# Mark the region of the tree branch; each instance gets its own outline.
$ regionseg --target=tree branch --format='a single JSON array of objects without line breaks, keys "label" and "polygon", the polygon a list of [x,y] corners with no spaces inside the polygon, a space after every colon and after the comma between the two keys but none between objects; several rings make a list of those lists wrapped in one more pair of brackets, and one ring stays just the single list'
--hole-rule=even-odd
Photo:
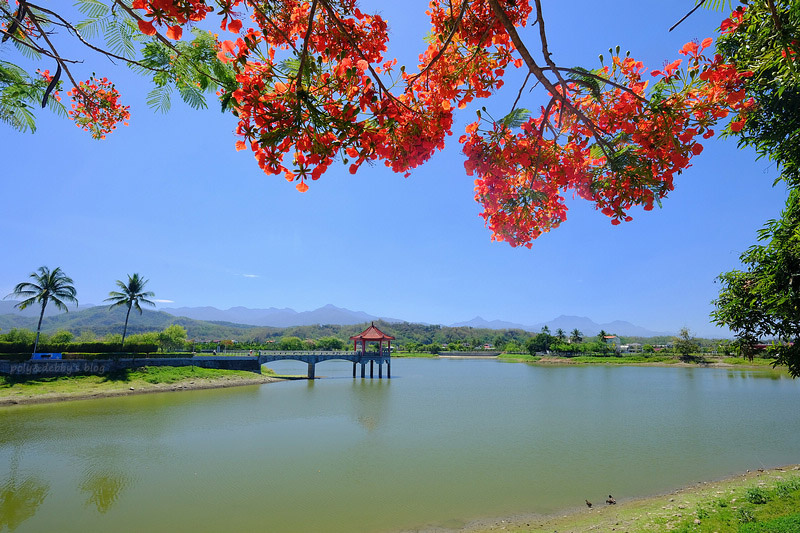
[{"label": "tree branch", "polygon": [[28,5],[57,18],[62,23],[63,27],[72,32],[79,41],[87,47],[107,57],[124,61],[129,64],[135,65],[148,70],[156,72],[166,72],[166,69],[151,67],[138,61],[123,57],[96,46],[85,40],[75,27],[57,13],[33,4]]},{"label": "tree branch", "polygon": [[42,37],[48,45],[53,53],[56,60],[62,67],[66,73],[77,93],[79,93],[84,99],[87,104],[92,101],[90,97],[86,94],[75,79],[67,66],[65,61],[60,58],[58,53],[54,46],[51,42],[42,28],[34,13],[30,10],[28,10],[28,17],[34,25],[39,31]]},{"label": "tree branch", "polygon": [[302,88],[302,82],[303,72],[308,50],[308,45],[312,32],[317,4],[317,0],[313,0],[310,11],[308,26],[305,35],[298,73],[297,89],[298,93]]},{"label": "tree branch", "polygon": [[671,27],[670,27],[668,31],[670,32],[674,29],[690,16],[705,3],[706,0],[700,0],[700,2],[677,22]]},{"label": "tree branch", "polygon": [[454,22],[453,27],[445,40],[445,41],[440,49],[423,70],[411,77],[408,81],[409,85],[413,84],[416,80],[428,71],[439,59],[444,53],[452,41],[462,21],[467,9],[469,2],[463,0],[462,9]]},{"label": "tree branch", "polygon": [[[327,0],[320,0],[323,7],[344,37],[348,40],[352,47],[357,50],[359,55],[362,59],[366,59],[360,49],[354,41],[334,10],[330,6]],[[367,61],[369,70],[372,75],[372,77],[383,91],[394,101],[410,111],[414,112],[409,106],[393,95],[383,83],[371,64]]]}]

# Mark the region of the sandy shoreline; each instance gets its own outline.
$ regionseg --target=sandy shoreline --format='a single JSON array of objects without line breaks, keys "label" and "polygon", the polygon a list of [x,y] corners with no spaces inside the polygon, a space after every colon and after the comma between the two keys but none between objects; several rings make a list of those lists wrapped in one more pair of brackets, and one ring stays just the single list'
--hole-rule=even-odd
[{"label": "sandy shoreline", "polygon": [[231,376],[213,379],[196,379],[186,380],[174,383],[146,384],[138,383],[134,386],[121,387],[117,389],[92,390],[91,388],[77,392],[49,393],[32,395],[28,394],[6,394],[0,396],[0,406],[23,405],[103,398],[153,393],[223,388],[263,384],[284,381],[284,379],[279,377],[253,374],[253,377]]}]

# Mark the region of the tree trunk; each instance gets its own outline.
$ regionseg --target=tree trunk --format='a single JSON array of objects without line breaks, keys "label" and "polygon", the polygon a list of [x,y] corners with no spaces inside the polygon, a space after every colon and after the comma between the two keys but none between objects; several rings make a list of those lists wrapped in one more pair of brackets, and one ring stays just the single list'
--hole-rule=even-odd
[{"label": "tree trunk", "polygon": [[33,354],[35,354],[37,350],[40,333],[41,326],[46,305],[47,305],[47,298],[43,298],[39,319],[37,329],[33,351]]},{"label": "tree trunk", "polygon": [[131,309],[131,304],[128,305],[124,327],[122,339],[121,348],[124,347],[124,341],[126,336],[128,320],[129,320],[129,316]]},{"label": "tree trunk", "polygon": [[[127,326],[130,312],[132,303],[129,302],[128,308],[127,310],[123,334],[121,346],[121,352],[124,348],[124,342],[127,330]],[[135,362],[135,354],[133,354],[133,359]]]}]

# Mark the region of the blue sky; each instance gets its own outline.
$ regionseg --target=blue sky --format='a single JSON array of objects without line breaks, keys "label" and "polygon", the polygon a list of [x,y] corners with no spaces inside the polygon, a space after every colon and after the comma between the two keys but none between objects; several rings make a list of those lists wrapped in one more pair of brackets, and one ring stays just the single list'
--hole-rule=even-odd
[{"label": "blue sky", "polygon": [[[768,219],[778,216],[787,195],[784,186],[772,186],[777,170],[767,161],[756,161],[752,151],[737,149],[735,140],[711,140],[689,170],[676,179],[676,189],[658,210],[633,210],[634,221],[617,227],[584,200],[571,201],[566,223],[538,239],[531,250],[491,242],[473,197],[473,182],[465,173],[457,137],[475,116],[472,108],[459,115],[447,148],[406,179],[379,166],[364,167],[354,176],[337,164],[303,195],[281,177],[262,175],[250,153],[234,151],[234,117],[219,113],[212,98],[209,111],[193,111],[177,101],[167,115],[156,114],[145,105],[147,82],[97,56],[86,56],[86,63],[76,67],[84,80],[92,72],[112,78],[133,112],[129,127],[119,129],[103,141],[95,141],[67,120],[42,113],[34,135],[3,129],[0,233],[6,250],[0,263],[0,295],[6,295],[40,265],[59,266],[74,280],[81,304],[100,304],[117,281],[136,271],[147,278],[162,307],[189,306],[314,309],[328,303],[381,316],[444,324],[480,317],[532,324],[564,314],[586,316],[600,323],[623,319],[654,330],[674,331],[686,325],[699,335],[722,334],[708,322],[719,273],[737,267],[739,254],[756,241],[756,230]],[[711,37],[723,14],[700,10],[671,34],[666,30],[691,7],[691,2],[618,2],[602,6],[582,0],[567,4],[545,3],[550,48],[558,64],[597,67],[597,55],[618,44],[653,70],[678,57],[677,50],[688,40]],[[426,30],[425,1],[378,4],[392,31],[392,49],[408,64],[414,64]],[[506,91],[481,103],[498,117],[507,113],[519,87],[510,79]],[[543,103],[541,93],[533,92],[522,105],[535,108]],[[532,49],[536,44],[531,28],[522,31]],[[0,59],[13,60],[13,54],[4,44]]]}]

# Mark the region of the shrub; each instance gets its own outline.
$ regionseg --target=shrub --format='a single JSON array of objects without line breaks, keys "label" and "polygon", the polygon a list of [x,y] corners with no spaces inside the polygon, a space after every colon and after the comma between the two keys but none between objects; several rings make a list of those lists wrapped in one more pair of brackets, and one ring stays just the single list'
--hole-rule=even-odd
[{"label": "shrub", "polygon": [[756,519],[751,509],[743,507],[738,509],[738,520],[742,523],[747,523],[754,522]]},{"label": "shrub", "polygon": [[800,513],[787,516],[776,518],[765,522],[744,524],[739,530],[740,533],[795,533],[800,531]]},{"label": "shrub", "polygon": [[750,503],[758,505],[767,503],[769,497],[767,493],[764,489],[755,487],[747,490],[745,494],[745,499]]}]

